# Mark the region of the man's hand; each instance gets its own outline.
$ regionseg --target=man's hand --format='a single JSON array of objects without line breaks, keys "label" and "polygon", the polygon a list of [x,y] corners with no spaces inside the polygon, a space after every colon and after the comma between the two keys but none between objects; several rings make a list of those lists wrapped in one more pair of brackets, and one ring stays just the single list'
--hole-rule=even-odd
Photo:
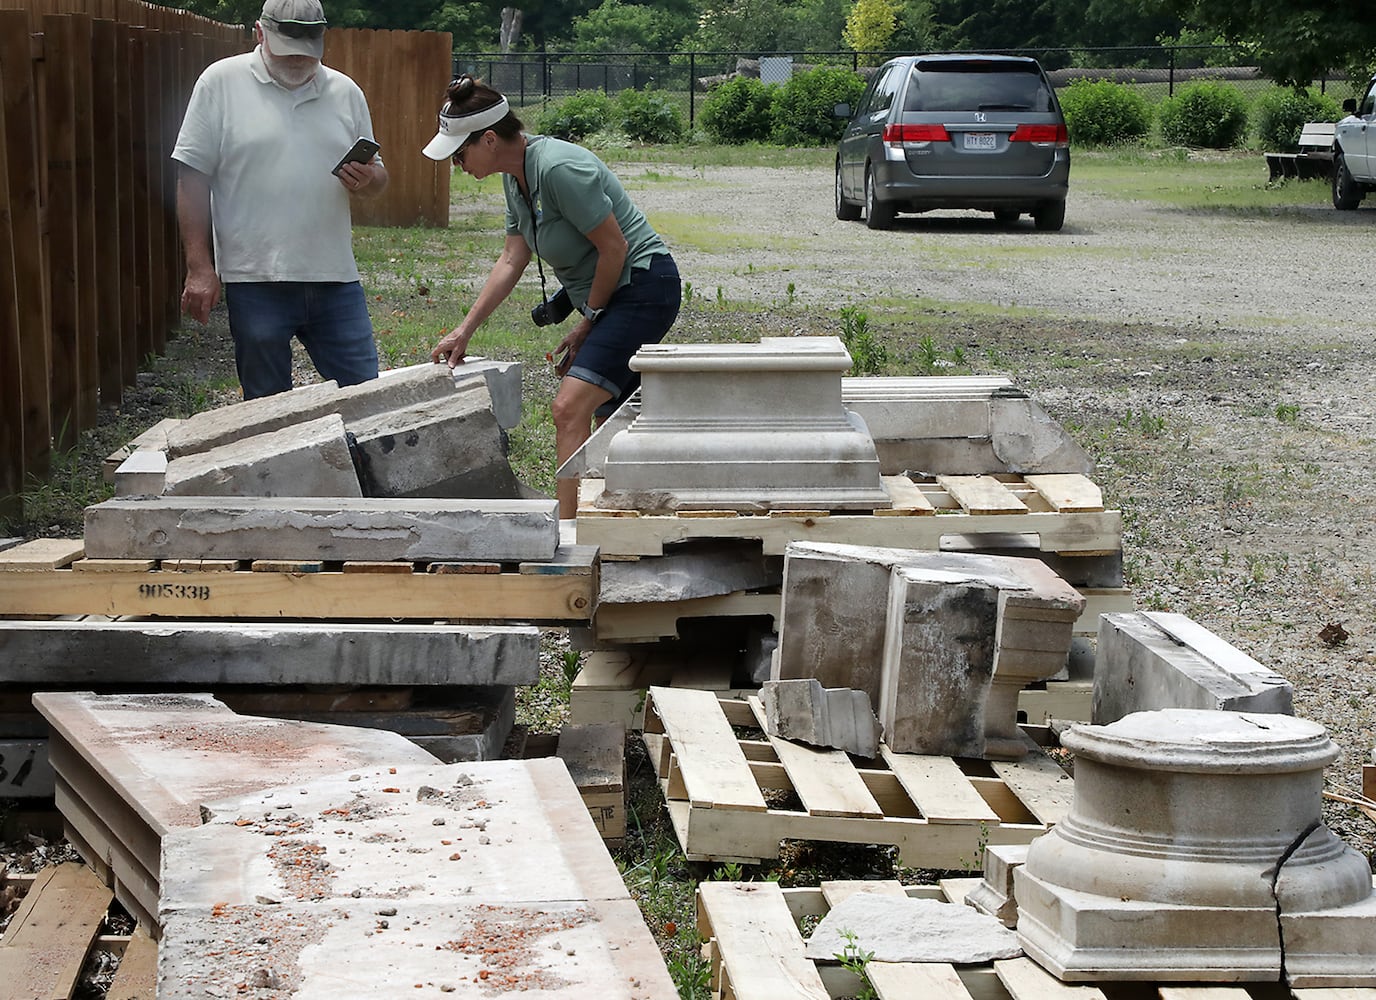
[{"label": "man's hand", "polygon": [[381,164],[375,163],[361,164],[352,162],[342,165],[337,176],[342,186],[352,194],[371,195],[379,193],[386,186],[388,177],[386,170]]},{"label": "man's hand", "polygon": [[208,323],[210,311],[218,303],[222,284],[213,270],[206,272],[189,270],[181,298],[181,310],[203,325]]}]

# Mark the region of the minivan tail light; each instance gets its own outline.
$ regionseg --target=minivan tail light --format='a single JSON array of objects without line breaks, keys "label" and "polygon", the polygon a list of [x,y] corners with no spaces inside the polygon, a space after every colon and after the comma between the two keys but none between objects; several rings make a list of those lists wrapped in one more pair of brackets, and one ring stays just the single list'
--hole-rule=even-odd
[{"label": "minivan tail light", "polygon": [[1018,126],[1010,137],[1010,142],[1028,142],[1035,145],[1064,147],[1068,147],[1068,131],[1066,125],[1062,124],[1023,124]]},{"label": "minivan tail light", "polygon": [[881,137],[885,144],[894,145],[937,142],[949,142],[950,138],[946,128],[940,124],[891,124],[885,126]]}]

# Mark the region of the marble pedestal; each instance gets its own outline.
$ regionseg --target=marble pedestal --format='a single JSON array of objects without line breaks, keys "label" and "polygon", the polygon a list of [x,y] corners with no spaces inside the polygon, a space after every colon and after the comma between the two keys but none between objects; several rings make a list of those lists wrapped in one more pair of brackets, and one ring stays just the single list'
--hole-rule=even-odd
[{"label": "marble pedestal", "polygon": [[1288,716],[1183,710],[1136,713],[1108,726],[1074,726],[1061,741],[1076,757],[1074,800],[1069,816],[1029,848],[1026,864],[1013,871],[1019,935],[1028,954],[1063,980],[1276,981],[1284,976],[1292,986],[1376,984],[1376,905],[1367,861],[1321,825],[1322,770],[1339,752],[1320,725]]},{"label": "marble pedestal", "polygon": [[757,344],[686,344],[646,346],[632,358],[631,367],[642,374],[642,408],[633,423],[610,442],[605,463],[605,493],[601,503],[608,507],[759,510],[780,509],[869,510],[893,506],[882,486],[876,449],[863,421],[841,404],[841,376],[851,368],[851,358],[837,337],[764,338]]}]

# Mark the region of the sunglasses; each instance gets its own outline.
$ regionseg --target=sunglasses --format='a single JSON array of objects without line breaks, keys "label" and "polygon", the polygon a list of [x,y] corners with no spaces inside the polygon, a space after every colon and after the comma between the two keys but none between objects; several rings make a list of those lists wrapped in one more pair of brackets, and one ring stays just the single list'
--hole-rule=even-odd
[{"label": "sunglasses", "polygon": [[452,157],[453,164],[461,167],[467,150],[486,134],[486,130],[472,133],[456,150]]},{"label": "sunglasses", "polygon": [[316,21],[308,22],[289,20],[282,20],[264,15],[262,19],[271,22],[276,32],[287,38],[317,40],[323,37],[327,26],[327,21]]}]

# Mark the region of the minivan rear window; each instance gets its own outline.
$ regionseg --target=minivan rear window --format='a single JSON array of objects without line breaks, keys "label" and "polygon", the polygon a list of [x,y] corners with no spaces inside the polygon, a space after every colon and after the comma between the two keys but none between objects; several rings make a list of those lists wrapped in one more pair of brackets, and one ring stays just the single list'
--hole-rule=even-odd
[{"label": "minivan rear window", "polygon": [[1055,106],[1052,94],[1044,79],[1034,66],[1010,65],[1006,63],[928,63],[914,66],[904,102],[904,110],[913,112],[992,111],[1033,112],[1052,112]]}]

